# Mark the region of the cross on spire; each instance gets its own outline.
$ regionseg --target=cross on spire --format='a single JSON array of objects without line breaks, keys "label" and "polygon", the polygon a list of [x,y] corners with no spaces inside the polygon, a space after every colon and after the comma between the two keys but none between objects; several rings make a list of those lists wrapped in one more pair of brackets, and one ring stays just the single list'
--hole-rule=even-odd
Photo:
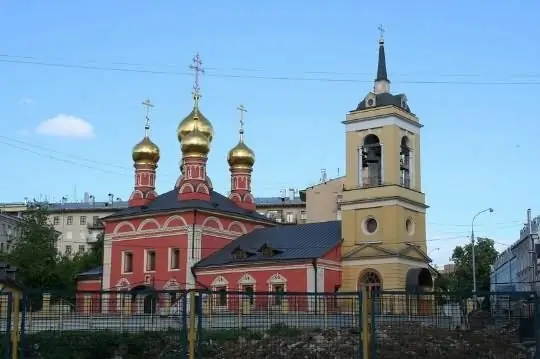
[{"label": "cross on spire", "polygon": [[380,33],[380,41],[384,41],[384,36],[385,30],[382,24],[381,23],[378,27],[378,29]]},{"label": "cross on spire", "polygon": [[200,90],[200,76],[205,73],[203,72],[205,71],[202,67],[203,62],[202,61],[199,53],[197,52],[193,59],[192,60],[192,64],[188,67],[194,71],[194,77],[193,94],[195,101],[199,101],[197,100],[201,97]]},{"label": "cross on spire", "polygon": [[247,111],[246,107],[242,104],[238,106],[237,109],[240,113],[240,127],[239,131],[240,135],[240,140],[243,140],[244,130],[244,113],[248,112]]},{"label": "cross on spire", "polygon": [[151,108],[155,107],[154,106],[149,98],[148,99],[142,102],[142,105],[146,107],[146,114],[145,119],[146,117],[145,128],[145,136],[147,137],[149,133],[150,127],[150,121],[151,121],[149,116]]}]

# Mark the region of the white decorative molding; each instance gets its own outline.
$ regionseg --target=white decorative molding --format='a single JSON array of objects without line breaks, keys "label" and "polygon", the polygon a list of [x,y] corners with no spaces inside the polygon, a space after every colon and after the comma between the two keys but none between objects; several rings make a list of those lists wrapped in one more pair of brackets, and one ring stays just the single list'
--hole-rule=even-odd
[{"label": "white decorative molding", "polygon": [[225,287],[229,285],[229,283],[227,279],[225,277],[221,276],[218,276],[212,281],[211,286],[214,287]]},{"label": "white decorative molding", "polygon": [[[210,216],[206,217],[202,224],[202,227],[206,227],[209,223],[216,223],[219,229],[221,230],[225,229],[224,228],[222,221],[218,218],[214,216]],[[216,228],[214,227],[208,226],[211,228]]]},{"label": "white decorative molding", "polygon": [[136,228],[135,227],[131,222],[127,221],[122,221],[116,225],[113,231],[113,234],[120,233],[119,230],[125,227],[127,227],[131,230],[122,232],[121,233],[133,232],[136,232]]},{"label": "white decorative molding", "polygon": [[256,284],[256,279],[249,274],[247,273],[243,275],[238,282],[238,284],[245,285],[252,285]]},{"label": "white decorative molding", "polygon": [[[137,231],[140,232],[144,231],[145,232],[152,231],[156,231],[161,230],[161,226],[158,221],[153,218],[147,218],[147,219],[142,220],[138,227]],[[153,224],[157,227],[155,228],[145,229],[144,227],[148,224],[150,224],[151,223]]]}]

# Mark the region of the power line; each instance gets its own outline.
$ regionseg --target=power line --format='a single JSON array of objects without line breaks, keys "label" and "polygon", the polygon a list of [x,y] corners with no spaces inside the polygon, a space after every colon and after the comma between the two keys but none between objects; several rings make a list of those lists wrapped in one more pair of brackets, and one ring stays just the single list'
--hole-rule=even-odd
[{"label": "power line", "polygon": [[[90,63],[92,64],[105,65],[122,66],[153,67],[162,66],[170,68],[185,68],[185,65],[175,64],[160,64],[162,65],[143,63],[137,63],[122,61],[90,60],[85,60],[81,59],[76,62]],[[34,56],[6,54],[0,54],[0,57],[11,59],[28,60],[43,62],[58,62],[62,63],[75,61],[74,59],[60,58],[56,57],[46,59]],[[327,75],[350,76],[373,76],[373,72],[350,72],[328,71],[302,71],[299,73],[306,75]],[[465,73],[443,74],[415,73],[404,73],[392,72],[391,75],[396,76],[417,76],[422,75],[444,77],[482,77],[482,74]],[[250,68],[238,67],[230,68],[210,67],[206,66],[204,70],[219,71],[248,72],[270,72],[270,69]],[[540,78],[540,73],[530,72],[532,73],[525,73],[509,74],[508,77],[513,78]]]},{"label": "power line", "polygon": [[[103,66],[85,65],[43,61],[35,60],[20,60],[8,58],[4,55],[0,62],[5,63],[21,64],[51,67],[101,71],[120,72],[160,75],[193,76],[188,72],[163,70],[137,69],[121,67]],[[237,79],[271,80],[286,81],[300,81],[323,82],[346,83],[372,83],[372,80],[349,79],[324,77],[286,76],[252,75],[214,72],[210,70],[205,75],[211,77]],[[527,86],[535,86],[540,85],[540,81],[460,81],[438,80],[402,80],[397,82],[408,84],[422,84],[426,85],[433,84],[460,85],[514,86],[520,85]]]}]

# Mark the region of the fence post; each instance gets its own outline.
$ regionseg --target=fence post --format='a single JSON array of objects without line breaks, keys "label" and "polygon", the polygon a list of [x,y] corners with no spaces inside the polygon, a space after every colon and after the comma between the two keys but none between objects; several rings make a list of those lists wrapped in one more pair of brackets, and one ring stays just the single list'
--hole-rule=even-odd
[{"label": "fence post", "polygon": [[540,359],[540,298],[535,292],[534,297],[535,304],[534,313],[534,319],[535,325],[534,323],[535,339],[535,359]]},{"label": "fence post", "polygon": [[19,337],[20,315],[20,292],[14,291],[8,300],[13,301],[12,308],[13,317],[12,332],[12,347],[11,351],[12,359],[17,359],[19,352]]},{"label": "fence post", "polygon": [[190,302],[189,321],[188,335],[189,349],[189,359],[195,359],[196,355],[196,303],[197,305],[196,298],[194,292],[188,292]]},{"label": "fence post", "polygon": [[369,359],[370,352],[369,337],[369,317],[367,288],[363,287],[360,295],[361,307],[361,335],[362,355],[362,359]]}]

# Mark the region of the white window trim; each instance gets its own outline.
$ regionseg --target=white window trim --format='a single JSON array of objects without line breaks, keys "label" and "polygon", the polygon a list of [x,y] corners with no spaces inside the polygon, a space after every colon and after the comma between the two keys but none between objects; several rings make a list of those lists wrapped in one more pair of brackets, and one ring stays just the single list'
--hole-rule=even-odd
[{"label": "white window trim", "polygon": [[144,259],[143,263],[144,267],[143,266],[144,273],[155,273],[157,268],[157,261],[154,262],[155,266],[154,270],[147,270],[148,258],[149,253],[152,252],[157,256],[156,250],[154,249],[145,249],[144,254]]},{"label": "white window trim", "polygon": [[[168,271],[180,271],[181,266],[180,255],[180,248],[176,247],[169,247],[168,252]],[[178,267],[176,268],[172,268],[172,256],[173,250],[178,250],[179,252],[178,263]]]},{"label": "white window trim", "polygon": [[[121,273],[124,274],[129,274],[133,273],[133,252],[127,250],[122,252],[121,263]],[[125,271],[126,258],[127,254],[131,254],[132,261],[131,266],[131,272],[129,272]]]},{"label": "white window trim", "polygon": [[360,187],[363,186],[363,166],[362,157],[363,153],[362,152],[363,146],[359,146],[357,149],[357,154],[358,174],[358,184]]},{"label": "white window trim", "polygon": [[381,153],[381,165],[380,170],[381,174],[380,181],[380,185],[383,185],[385,182],[385,176],[384,161],[385,153],[384,148],[384,144],[382,143],[380,143]]}]

